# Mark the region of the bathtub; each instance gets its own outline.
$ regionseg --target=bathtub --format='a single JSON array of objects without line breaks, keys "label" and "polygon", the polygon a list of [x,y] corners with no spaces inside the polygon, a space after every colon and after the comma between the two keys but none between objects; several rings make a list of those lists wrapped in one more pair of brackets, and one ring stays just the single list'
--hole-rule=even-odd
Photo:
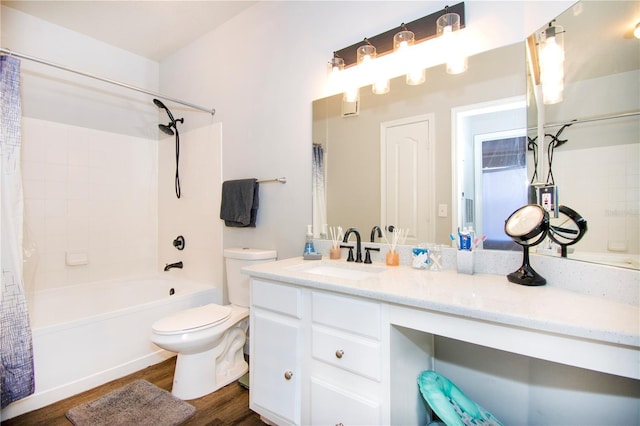
[{"label": "bathtub", "polygon": [[35,292],[30,299],[29,307],[33,338],[35,377],[36,389],[33,395],[11,404],[2,411],[2,421],[39,408],[167,359],[175,354],[163,350],[154,345],[149,339],[152,322],[176,311],[209,303],[221,303],[221,290],[209,284],[164,277],[148,277],[142,278],[89,283]]}]

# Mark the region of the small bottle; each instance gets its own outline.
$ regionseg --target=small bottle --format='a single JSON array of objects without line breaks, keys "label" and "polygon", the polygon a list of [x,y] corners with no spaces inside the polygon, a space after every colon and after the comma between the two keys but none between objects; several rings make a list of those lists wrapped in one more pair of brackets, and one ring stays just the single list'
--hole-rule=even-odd
[{"label": "small bottle", "polygon": [[313,238],[312,225],[307,225],[307,230],[305,244],[304,250],[304,254],[315,254],[316,252],[313,241]]}]

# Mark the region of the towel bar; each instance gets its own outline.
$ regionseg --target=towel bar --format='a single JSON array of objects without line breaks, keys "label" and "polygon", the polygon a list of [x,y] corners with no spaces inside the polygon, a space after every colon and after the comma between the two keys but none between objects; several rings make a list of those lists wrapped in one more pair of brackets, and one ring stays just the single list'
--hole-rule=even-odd
[{"label": "towel bar", "polygon": [[282,177],[280,178],[271,179],[265,180],[259,180],[256,182],[260,183],[279,182],[283,184],[285,184],[287,181],[286,177]]}]

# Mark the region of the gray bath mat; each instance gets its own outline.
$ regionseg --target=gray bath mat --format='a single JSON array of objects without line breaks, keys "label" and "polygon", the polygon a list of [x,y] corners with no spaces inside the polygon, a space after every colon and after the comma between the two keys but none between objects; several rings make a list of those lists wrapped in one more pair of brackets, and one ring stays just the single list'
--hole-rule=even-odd
[{"label": "gray bath mat", "polygon": [[160,426],[179,425],[195,413],[195,407],[175,397],[171,393],[156,386],[144,380],[137,380],[105,395],[95,400],[75,407],[66,412],[66,416],[75,426],[139,425]]}]

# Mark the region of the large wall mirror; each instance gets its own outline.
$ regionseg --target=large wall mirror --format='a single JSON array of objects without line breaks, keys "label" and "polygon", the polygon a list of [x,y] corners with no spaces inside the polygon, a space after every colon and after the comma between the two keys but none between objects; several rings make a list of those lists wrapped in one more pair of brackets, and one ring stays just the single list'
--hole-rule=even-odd
[{"label": "large wall mirror", "polygon": [[[408,243],[432,242],[450,244],[449,234],[459,226],[474,226],[477,233],[496,235],[485,248],[512,249],[502,229],[510,208],[527,202],[528,185],[534,173],[533,151],[525,153],[528,139],[537,136],[538,113],[532,87],[528,82],[527,43],[522,42],[469,57],[469,71],[458,75],[447,75],[443,65],[427,69],[427,82],[419,86],[407,86],[402,77],[392,80],[390,93],[374,96],[370,86],[361,88],[358,114],[343,109],[342,94],[313,101],[313,135],[314,153],[323,157],[322,187],[315,190],[322,200],[314,200],[314,229],[317,235],[322,232],[322,225],[357,227],[366,241],[373,226],[395,225],[412,229]],[[575,253],[590,252],[582,259],[604,262],[613,248],[622,266],[631,266],[638,260],[639,172],[640,125],[637,117],[573,125],[562,132],[562,138],[570,140],[554,152],[553,171],[560,202],[583,214],[590,227],[583,240],[574,246]],[[565,28],[565,86],[563,103],[543,107],[545,133],[557,132],[554,122],[640,110],[638,92],[639,40],[629,39],[628,29],[613,36],[613,28],[601,29],[613,22],[629,27],[631,18],[640,16],[637,2],[588,2],[578,4],[556,19]],[[632,51],[625,53],[620,48],[590,53],[580,42],[595,47],[592,38],[607,34]],[[625,179],[627,184],[616,193],[627,202],[600,201],[598,215],[584,204],[585,199],[595,200],[615,196],[608,186]],[[546,177],[546,149],[538,147],[538,180]],[[597,75],[572,82],[573,74],[585,68],[585,63],[599,71]],[[635,63],[622,70],[614,58],[632,56]],[[623,158],[625,162],[625,176],[602,176],[621,169],[618,164]],[[624,229],[625,241],[618,237],[614,223]],[[498,203],[503,206],[504,212],[492,209]],[[489,174],[495,170],[509,172],[503,175]],[[600,67],[606,64],[613,65],[608,71]],[[570,22],[560,22],[570,14]],[[619,18],[612,22],[611,12]]]}]

